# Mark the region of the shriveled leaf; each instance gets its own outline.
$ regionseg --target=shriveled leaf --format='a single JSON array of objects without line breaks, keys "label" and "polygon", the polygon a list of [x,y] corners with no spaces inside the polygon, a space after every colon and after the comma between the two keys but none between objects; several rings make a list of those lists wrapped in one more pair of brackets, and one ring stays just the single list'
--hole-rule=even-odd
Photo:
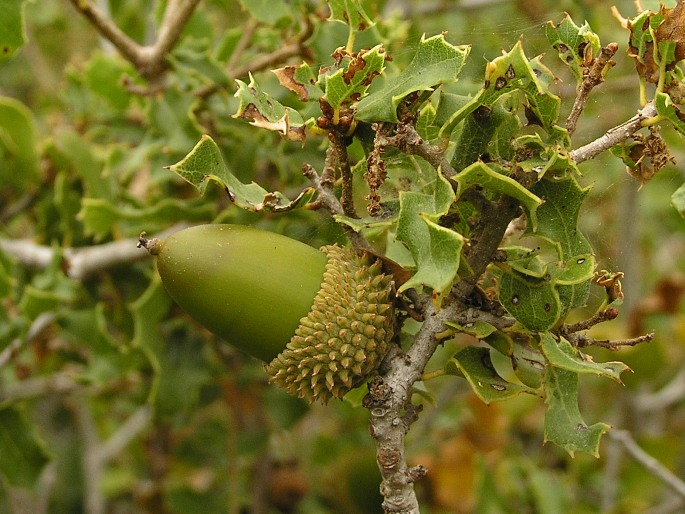
[{"label": "shriveled leaf", "polygon": [[620,378],[621,373],[631,370],[628,366],[621,362],[594,363],[590,357],[582,354],[576,349],[563,337],[557,340],[549,333],[547,332],[540,335],[541,348],[550,364],[559,368],[579,374],[591,374],[608,377],[617,382],[623,384]]},{"label": "shriveled leaf", "polygon": [[587,22],[580,26],[576,25],[567,13],[557,26],[552,22],[548,22],[546,29],[546,35],[549,42],[557,52],[560,60],[569,66],[579,83],[583,80],[582,68],[584,63],[599,55],[601,47],[599,37],[591,29]]},{"label": "shriveled leaf", "polygon": [[545,384],[547,409],[544,426],[544,436],[545,442],[552,442],[565,450],[573,457],[576,451],[586,452],[598,457],[601,436],[611,427],[603,423],[598,423],[588,426],[582,418],[578,405],[578,375],[573,372],[553,366],[548,366]]},{"label": "shriveled leaf", "polygon": [[496,401],[505,400],[523,393],[532,392],[526,387],[521,385],[508,382],[497,373],[491,360],[489,348],[468,346],[458,352],[446,363],[445,368],[446,373],[465,377],[478,397],[487,404]]},{"label": "shriveled leaf", "polygon": [[233,117],[250,120],[253,125],[280,133],[289,140],[298,141],[304,141],[305,137],[304,121],[298,112],[291,108],[284,106],[267,93],[262,90],[250,74],[250,83],[246,85],[243,81],[237,80],[239,87],[234,96],[239,99],[239,107]]},{"label": "shriveled leaf", "polygon": [[24,45],[26,41],[26,37],[24,23],[24,7],[27,0],[0,0],[0,41],[0,63],[9,60],[15,55],[16,51]]},{"label": "shriveled leaf", "polygon": [[287,66],[273,70],[272,71],[278,79],[281,85],[296,93],[301,101],[315,100],[322,96],[323,92],[317,83],[317,78],[308,63],[304,63],[298,66]]},{"label": "shriveled leaf", "polygon": [[168,168],[196,187],[203,195],[209,182],[214,181],[226,190],[230,198],[238,207],[250,211],[260,211],[264,210],[279,211],[289,210],[301,206],[313,197],[314,192],[311,188],[304,191],[295,199],[291,201],[279,192],[268,192],[256,183],[244,184],[237,179],[230,171],[224,161],[219,148],[210,136],[204,135],[190,153],[180,161]]},{"label": "shriveled leaf", "polygon": [[383,88],[370,94],[361,100],[357,109],[356,119],[369,122],[387,121],[392,122],[397,122],[397,108],[401,100],[412,92],[430,90],[435,86],[444,83],[455,81],[463,65],[470,50],[469,46],[456,46],[449,43],[445,40],[444,35],[438,35],[428,38],[422,37],[415,55],[410,64],[404,69],[400,75],[387,80]]},{"label": "shriveled leaf", "polygon": [[19,487],[32,490],[36,484],[45,465],[49,462],[50,458],[43,442],[35,432],[35,425],[29,422],[22,411],[17,406],[6,405],[0,408],[0,466],[0,472],[8,484],[13,487]]},{"label": "shriveled leaf", "polygon": [[344,66],[325,76],[325,93],[324,98],[334,109],[338,109],[341,105],[355,101],[363,96],[375,77],[382,72],[385,60],[385,51],[381,45],[377,45],[372,49],[344,58]]},{"label": "shriveled leaf", "polygon": [[364,10],[360,0],[327,0],[331,13],[330,19],[339,21],[345,23],[352,29],[356,31],[362,31],[376,24]]},{"label": "shriveled leaf", "polygon": [[546,331],[553,327],[559,320],[562,314],[562,308],[559,295],[553,283],[544,279],[535,279],[516,272],[503,273],[500,281],[499,298],[501,303],[510,314],[527,329],[533,331]]},{"label": "shriveled leaf", "polygon": [[462,194],[468,188],[476,185],[490,191],[501,193],[516,199],[527,209],[532,227],[536,227],[537,223],[537,219],[536,212],[539,206],[543,204],[542,200],[511,178],[497,171],[491,166],[480,161],[477,161],[456,175],[453,179],[458,185],[458,196]]}]

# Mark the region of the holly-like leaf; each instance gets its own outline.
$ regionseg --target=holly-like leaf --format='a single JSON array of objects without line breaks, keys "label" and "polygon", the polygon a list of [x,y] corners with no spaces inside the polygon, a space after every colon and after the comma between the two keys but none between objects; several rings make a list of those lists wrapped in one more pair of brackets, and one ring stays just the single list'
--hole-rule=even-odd
[{"label": "holly-like leaf", "polygon": [[18,49],[22,47],[26,41],[26,37],[24,23],[24,6],[27,0],[0,0],[0,33],[0,62],[7,61],[13,57]]},{"label": "holly-like leaf", "polygon": [[621,373],[631,370],[628,366],[621,362],[594,363],[589,356],[583,355],[566,340],[562,337],[557,341],[552,334],[547,332],[540,335],[540,346],[550,364],[559,368],[578,374],[591,374],[608,377],[622,385],[623,383],[620,378]]},{"label": "holly-like leaf", "polygon": [[545,383],[547,409],[544,426],[544,436],[545,442],[550,441],[564,449],[573,457],[576,451],[586,452],[598,457],[599,444],[602,435],[611,427],[603,423],[598,423],[588,426],[584,421],[580,413],[578,405],[578,375],[573,372],[553,366],[548,366]]},{"label": "holly-like leaf", "polygon": [[436,221],[448,211],[455,198],[451,185],[438,170],[435,174],[435,180],[432,190],[425,193],[415,192],[400,192],[400,209],[396,237],[400,241],[409,249],[417,268],[416,273],[400,287],[400,291],[425,285],[433,289],[436,293],[440,294],[449,288],[457,275],[461,252],[464,242],[464,237],[456,232],[437,224]]},{"label": "holly-like leaf", "polygon": [[500,267],[506,267],[525,275],[536,278],[543,278],[547,273],[547,265],[542,259],[538,252],[527,247],[520,246],[500,247],[500,251],[504,252],[506,256],[506,260]]},{"label": "holly-like leaf", "polygon": [[571,257],[566,262],[560,261],[554,266],[549,268],[550,273],[548,278],[556,285],[573,285],[588,281],[592,279],[594,275],[594,271],[596,267],[596,261],[593,254],[584,254]]},{"label": "holly-like leaf", "polygon": [[562,306],[557,289],[551,281],[543,279],[536,279],[514,271],[510,273],[503,273],[500,280],[499,300],[507,311],[528,330],[542,332],[550,329],[557,323],[562,314]]},{"label": "holly-like leaf", "polygon": [[470,47],[452,45],[445,40],[444,35],[440,34],[429,38],[422,37],[415,55],[410,64],[397,76],[387,80],[381,89],[373,92],[361,100],[358,106],[356,118],[363,121],[372,122],[384,121],[397,122],[397,108],[401,100],[413,92],[431,90],[437,85],[455,81],[470,51]]},{"label": "holly-like leaf", "polygon": [[510,383],[499,375],[495,369],[490,356],[490,349],[483,347],[468,346],[455,354],[445,365],[445,372],[448,374],[462,376],[467,379],[475,394],[486,404],[496,401],[505,400],[523,393],[533,393],[530,389],[522,385]]},{"label": "holly-like leaf", "polygon": [[0,456],[0,473],[11,487],[19,487],[27,489],[33,489],[37,482],[44,467],[48,463],[50,458],[43,442],[35,432],[35,425],[29,422],[23,412],[16,406],[7,405],[0,408]]},{"label": "holly-like leaf", "polygon": [[267,93],[262,90],[250,74],[250,83],[246,85],[243,81],[237,80],[239,87],[234,96],[239,99],[239,107],[233,117],[251,120],[253,125],[280,133],[288,139],[295,141],[305,141],[305,129],[303,120],[300,114],[293,109],[284,106]]},{"label": "holly-like leaf", "polygon": [[458,189],[457,196],[459,196],[467,189],[472,186],[477,185],[487,190],[507,195],[517,200],[527,209],[532,227],[536,227],[537,223],[537,219],[536,212],[539,206],[544,203],[541,199],[514,180],[504,174],[497,171],[490,165],[486,164],[481,161],[477,161],[456,175],[452,180],[456,181],[458,185]]},{"label": "holly-like leaf", "polygon": [[538,223],[534,233],[552,243],[556,248],[561,261],[593,252],[589,243],[577,227],[577,222],[580,208],[590,188],[581,188],[573,176],[561,180],[540,180],[531,188],[531,192],[545,201],[537,211]]},{"label": "holly-like leaf", "polygon": [[385,60],[385,51],[381,45],[377,45],[372,49],[349,56],[343,59],[344,65],[330,74],[324,75],[325,81],[325,94],[323,98],[335,109],[339,109],[341,105],[355,101],[363,96],[374,78],[382,72]]},{"label": "holly-like leaf", "polygon": [[576,25],[567,13],[557,26],[552,22],[548,22],[546,29],[546,35],[549,42],[558,53],[559,59],[570,67],[579,84],[583,79],[582,68],[585,62],[589,62],[595,57],[599,55],[601,48],[599,37],[591,29],[587,22],[580,26]]},{"label": "holly-like leaf", "polygon": [[361,0],[327,0],[331,12],[330,19],[342,22],[349,26],[353,31],[362,31],[376,24],[368,15],[361,4]]},{"label": "holly-like leaf", "polygon": [[279,192],[268,192],[256,183],[244,184],[237,179],[230,171],[224,161],[219,148],[210,136],[204,135],[190,153],[176,164],[166,167],[194,185],[203,195],[209,182],[214,181],[224,188],[233,202],[240,208],[250,211],[270,210],[276,212],[294,209],[309,201],[314,196],[314,190],[309,188],[302,192],[297,198],[292,201]]}]

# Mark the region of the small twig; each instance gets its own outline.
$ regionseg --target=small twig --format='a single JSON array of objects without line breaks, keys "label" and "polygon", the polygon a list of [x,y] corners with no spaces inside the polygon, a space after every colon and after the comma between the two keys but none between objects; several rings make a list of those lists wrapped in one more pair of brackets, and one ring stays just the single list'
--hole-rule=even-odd
[{"label": "small twig", "polygon": [[345,215],[352,218],[359,218],[354,205],[352,176],[352,172],[349,161],[349,156],[347,150],[347,146],[344,140],[344,136],[335,131],[332,131],[329,138],[331,142],[331,147],[337,158],[338,165],[340,169],[342,181],[341,202],[342,208]]},{"label": "small twig", "polygon": [[615,64],[611,59],[616,53],[618,49],[618,44],[614,42],[602,48],[599,56],[595,58],[591,67],[587,69],[568,118],[567,117],[566,126],[569,136],[575,131],[577,122],[586,104],[592,89],[603,82],[606,71]]},{"label": "small twig", "polygon": [[605,134],[590,143],[571,152],[570,157],[578,164],[592,159],[604,151],[623,141],[642,128],[645,121],[657,115],[655,104],[650,101],[634,116],[625,122],[608,130]]},{"label": "small twig", "polygon": [[117,430],[116,432],[100,445],[97,451],[97,456],[103,466],[122,452],[127,445],[149,426],[152,416],[152,408],[148,405],[143,405],[131,414]]},{"label": "small twig", "polygon": [[245,51],[249,46],[250,41],[258,25],[258,20],[252,18],[244,25],[241,36],[227,64],[226,68],[229,75],[233,77],[241,76],[243,75],[237,75],[234,70],[237,66],[241,58]]},{"label": "small twig", "polygon": [[603,339],[603,340],[593,338],[583,334],[573,333],[567,338],[570,343],[580,348],[591,346],[596,346],[612,350],[617,350],[623,347],[628,347],[635,346],[639,344],[652,341],[655,335],[653,332],[648,334],[633,338],[628,339],[610,340]]},{"label": "small twig", "polygon": [[[335,195],[333,191],[333,184],[326,181],[316,171],[310,164],[303,165],[303,173],[312,183],[317,192],[317,202],[324,208],[334,215],[344,216],[345,214],[339,200]],[[371,246],[361,233],[357,232],[343,223],[342,227],[354,247],[361,250],[371,250]]]},{"label": "small twig", "polygon": [[613,307],[610,307],[594,314],[592,317],[572,324],[564,325],[558,331],[560,335],[564,336],[585,330],[587,330],[596,325],[616,318],[619,314],[617,309]]},{"label": "small twig", "polygon": [[612,439],[622,444],[628,453],[649,472],[668,486],[681,497],[685,498],[685,482],[679,478],[657,460],[642,449],[636,442],[628,431],[624,430],[610,430],[607,433]]}]

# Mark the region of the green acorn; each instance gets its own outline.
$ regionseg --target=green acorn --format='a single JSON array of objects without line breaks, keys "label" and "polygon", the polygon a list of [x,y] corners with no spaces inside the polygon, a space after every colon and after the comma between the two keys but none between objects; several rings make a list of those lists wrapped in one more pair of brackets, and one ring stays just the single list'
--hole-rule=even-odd
[{"label": "green acorn", "polygon": [[141,237],[140,245],[157,257],[157,267],[163,283],[172,298],[196,321],[241,350],[264,361],[270,381],[311,402],[316,400],[325,404],[332,397],[340,398],[350,390],[362,384],[377,369],[388,350],[394,327],[391,277],[382,273],[380,262],[371,263],[368,255],[358,255],[354,250],[334,245],[319,250],[284,236],[239,225],[202,225],[179,231],[163,241]]}]

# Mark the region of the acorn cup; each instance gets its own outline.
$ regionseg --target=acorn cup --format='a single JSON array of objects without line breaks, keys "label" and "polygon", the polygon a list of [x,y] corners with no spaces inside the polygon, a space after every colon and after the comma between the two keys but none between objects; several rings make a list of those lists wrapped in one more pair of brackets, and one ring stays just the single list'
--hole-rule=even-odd
[{"label": "acorn cup", "polygon": [[338,245],[326,246],[319,250],[285,236],[239,225],[202,225],[179,231],[164,240],[140,238],[140,244],[157,258],[157,269],[166,289],[175,302],[200,324],[242,351],[263,361],[271,382],[308,401],[326,403],[332,398],[341,398],[350,390],[364,383],[376,370],[387,353],[394,331],[392,276],[382,274],[380,261],[371,262],[372,257]]}]

